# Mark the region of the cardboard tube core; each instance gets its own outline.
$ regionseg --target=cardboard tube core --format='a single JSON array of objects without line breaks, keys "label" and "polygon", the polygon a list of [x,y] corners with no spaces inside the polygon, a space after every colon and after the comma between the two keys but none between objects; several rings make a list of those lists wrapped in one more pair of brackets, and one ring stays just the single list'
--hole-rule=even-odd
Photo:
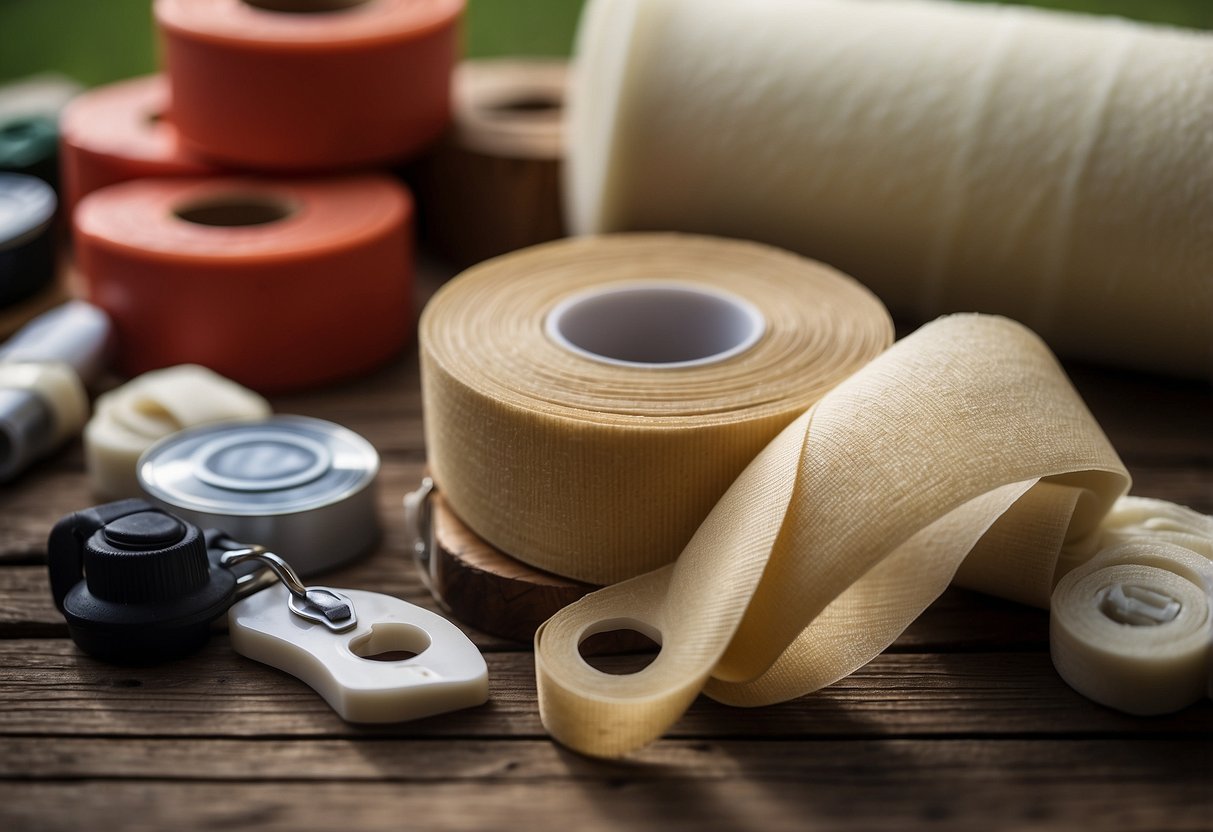
[{"label": "cardboard tube core", "polygon": [[756,344],[766,330],[766,320],[756,307],[734,294],[688,283],[666,283],[653,281],[577,294],[559,303],[547,316],[545,326],[548,336],[567,350],[603,363],[627,366],[669,368],[700,366],[720,362],[744,352]]},{"label": "cardboard tube core", "polygon": [[1167,594],[1139,585],[1115,583],[1105,591],[1099,605],[1100,611],[1110,619],[1120,624],[1132,626],[1158,626],[1175,620],[1182,608],[1181,601]]}]

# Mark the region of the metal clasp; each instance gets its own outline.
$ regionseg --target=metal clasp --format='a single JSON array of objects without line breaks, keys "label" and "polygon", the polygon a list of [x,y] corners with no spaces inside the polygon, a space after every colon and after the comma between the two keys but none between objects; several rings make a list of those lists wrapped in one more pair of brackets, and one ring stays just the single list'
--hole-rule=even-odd
[{"label": "metal clasp", "polygon": [[[291,566],[282,558],[259,545],[249,545],[243,548],[226,551],[220,557],[220,563],[228,568],[250,560],[257,560],[269,567],[289,592],[288,606],[293,613],[308,620],[321,623],[334,632],[343,632],[356,626],[357,618],[353,603],[347,595],[327,587],[306,587]],[[262,579],[253,578],[249,584],[257,584],[258,590],[264,583]]]},{"label": "metal clasp", "polygon": [[432,595],[438,598],[434,573],[436,565],[433,555],[435,544],[434,539],[432,497],[438,488],[431,477],[425,476],[418,489],[405,495],[403,502],[405,514],[405,529],[412,541],[413,558],[419,569],[423,582]]}]

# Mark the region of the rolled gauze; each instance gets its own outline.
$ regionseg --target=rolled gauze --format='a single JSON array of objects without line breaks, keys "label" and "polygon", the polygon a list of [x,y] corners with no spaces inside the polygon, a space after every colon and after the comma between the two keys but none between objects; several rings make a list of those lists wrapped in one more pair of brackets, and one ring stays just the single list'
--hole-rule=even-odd
[{"label": "rolled gauze", "polygon": [[1051,606],[1050,635],[1052,659],[1060,675],[1079,692],[1096,701],[1132,714],[1153,715],[1177,711],[1210,694],[1210,668],[1213,627],[1210,596],[1213,591],[1213,563],[1197,552],[1169,542],[1140,540],[1111,547],[1060,580],[1054,593]]},{"label": "rolled gauze", "polygon": [[784,246],[839,267],[871,287],[897,314],[923,318],[950,311],[998,312],[1026,323],[1064,355],[1121,366],[1196,377],[1213,376],[1213,36],[1193,32],[1035,10],[907,0],[643,0],[591,0],[582,20],[570,103],[567,211],[575,233],[636,229],[671,229],[744,237]]}]

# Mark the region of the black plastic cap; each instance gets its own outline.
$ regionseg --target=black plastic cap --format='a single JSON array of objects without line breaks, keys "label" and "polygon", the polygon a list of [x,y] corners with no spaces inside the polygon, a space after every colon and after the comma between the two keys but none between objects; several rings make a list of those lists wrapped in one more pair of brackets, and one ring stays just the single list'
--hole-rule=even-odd
[{"label": "black plastic cap", "polygon": [[[196,526],[183,524],[175,518],[161,512],[145,512],[124,517],[114,521],[95,533],[86,541],[84,549],[84,575],[89,592],[97,598],[110,602],[130,604],[170,604],[195,592],[208,584],[210,568],[204,538]],[[156,543],[157,539],[172,542]]]}]

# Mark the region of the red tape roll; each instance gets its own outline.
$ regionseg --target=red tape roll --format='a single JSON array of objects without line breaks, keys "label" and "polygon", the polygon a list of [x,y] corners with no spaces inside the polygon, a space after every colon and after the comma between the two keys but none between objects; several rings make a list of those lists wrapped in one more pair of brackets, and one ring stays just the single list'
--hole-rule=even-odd
[{"label": "red tape roll", "polygon": [[86,195],[102,187],[141,177],[204,176],[219,173],[216,168],[181,147],[176,129],[167,116],[170,103],[168,80],[162,76],[146,76],[96,88],[75,97],[62,113],[60,127],[64,203],[69,211]]},{"label": "red tape roll", "polygon": [[238,165],[277,170],[326,169],[399,159],[417,152],[440,135],[450,119],[450,79],[457,53],[457,26],[464,0],[156,0],[154,7],[172,87],[175,120],[187,144],[206,156]]},{"label": "red tape roll", "polygon": [[385,175],[361,175],[328,179],[285,181],[245,178],[139,180],[102,189],[81,200],[74,218],[76,254],[92,301],[110,313],[117,329],[120,368],[130,376],[173,364],[196,363],[265,393],[313,386],[365,372],[396,354],[411,333],[413,201],[404,187]]}]

